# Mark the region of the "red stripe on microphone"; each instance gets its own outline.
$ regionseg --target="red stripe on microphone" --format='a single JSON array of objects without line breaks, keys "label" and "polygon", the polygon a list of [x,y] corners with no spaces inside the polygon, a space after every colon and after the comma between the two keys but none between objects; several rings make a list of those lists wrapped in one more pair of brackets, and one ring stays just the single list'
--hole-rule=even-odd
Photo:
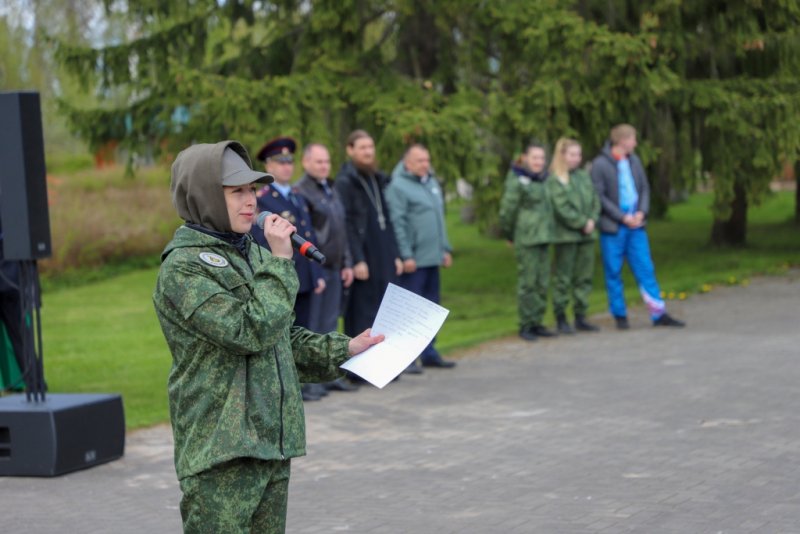
[{"label": "red stripe on microphone", "polygon": [[299,252],[304,256],[306,255],[306,251],[313,246],[310,242],[307,241],[301,245],[299,249]]}]

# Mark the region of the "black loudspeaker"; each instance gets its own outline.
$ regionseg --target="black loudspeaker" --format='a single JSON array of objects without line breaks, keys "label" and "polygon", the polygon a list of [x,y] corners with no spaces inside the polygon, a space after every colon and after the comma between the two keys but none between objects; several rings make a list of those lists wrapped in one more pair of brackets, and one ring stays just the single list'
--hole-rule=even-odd
[{"label": "black loudspeaker", "polygon": [[9,260],[34,260],[48,257],[52,254],[46,184],[43,135],[39,94],[34,92],[0,93],[0,212],[2,216],[3,242],[5,258]]},{"label": "black loudspeaker", "polygon": [[28,402],[24,394],[0,398],[0,476],[55,476],[107,462],[120,458],[124,452],[125,426],[122,400],[119,395],[107,394],[48,394],[44,402]]}]

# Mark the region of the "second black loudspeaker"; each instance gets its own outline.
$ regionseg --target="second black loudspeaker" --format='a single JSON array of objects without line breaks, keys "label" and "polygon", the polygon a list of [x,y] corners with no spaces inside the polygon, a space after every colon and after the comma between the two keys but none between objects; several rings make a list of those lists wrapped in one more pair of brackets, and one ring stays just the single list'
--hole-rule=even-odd
[{"label": "second black loudspeaker", "polygon": [[2,123],[0,130],[0,211],[2,226],[4,257],[8,260],[35,260],[48,257],[52,255],[49,218],[41,111],[39,94],[35,92],[0,92],[0,116]]}]

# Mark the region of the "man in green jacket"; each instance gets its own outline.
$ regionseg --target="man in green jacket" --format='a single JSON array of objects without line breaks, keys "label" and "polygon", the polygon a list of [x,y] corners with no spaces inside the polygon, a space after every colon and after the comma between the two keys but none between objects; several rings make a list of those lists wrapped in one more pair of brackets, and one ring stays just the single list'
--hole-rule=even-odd
[{"label": "man in green jacket", "polygon": [[573,139],[561,138],[557,143],[546,186],[554,210],[554,237],[555,267],[552,302],[559,334],[571,334],[575,332],[566,319],[566,310],[571,296],[576,330],[583,331],[598,331],[597,327],[586,320],[593,279],[596,231],[595,226],[600,214],[600,201],[589,175],[579,167],[582,157],[581,145]]},{"label": "man in green jacket", "polygon": [[542,322],[546,309],[550,267],[548,250],[553,238],[553,212],[547,190],[544,184],[547,177],[545,166],[546,157],[544,147],[532,143],[512,166],[505,181],[505,189],[501,200],[499,216],[501,230],[504,237],[513,243],[517,259],[518,280],[517,291],[520,328],[520,337],[528,341],[534,341],[539,337],[549,337],[555,334],[543,326]]},{"label": "man in green jacket", "polygon": [[[451,247],[448,240],[444,216],[444,201],[441,186],[431,168],[430,155],[426,147],[419,143],[410,146],[394,170],[385,194],[400,256],[403,262],[403,272],[399,281],[401,286],[436,303],[440,302],[440,266],[447,268],[452,265]],[[420,358],[424,367],[451,368],[455,366],[455,362],[444,360],[434,346],[434,340],[423,351]],[[420,373],[421,369],[413,362],[405,372]]]},{"label": "man in green jacket", "polygon": [[292,325],[294,301],[299,282],[293,265],[290,236],[295,227],[274,213],[265,220],[264,233],[273,253],[253,244],[249,233],[256,210],[255,183],[271,183],[271,175],[253,171],[245,148],[236,141],[194,145],[179,153],[173,165],[171,181],[172,201],[185,224],[178,229],[162,255],[162,263],[153,297],[156,312],[174,361],[168,379],[169,406],[175,445],[175,465],[182,493],[181,510],[185,533],[284,533],[291,457],[305,455],[304,415],[299,382],[324,382],[342,375],[337,367],[351,356],[382,340],[382,336],[370,337],[368,330],[354,339],[335,333],[320,335]]}]

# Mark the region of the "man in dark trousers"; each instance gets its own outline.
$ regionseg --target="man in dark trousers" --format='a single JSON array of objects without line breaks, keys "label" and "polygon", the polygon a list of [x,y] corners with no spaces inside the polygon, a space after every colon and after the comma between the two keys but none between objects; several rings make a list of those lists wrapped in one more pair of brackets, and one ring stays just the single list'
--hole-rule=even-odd
[{"label": "man in dark trousers", "polygon": [[346,150],[349,160],[345,162],[336,177],[335,188],[339,194],[345,207],[347,235],[352,256],[354,278],[344,316],[345,333],[355,332],[372,326],[388,283],[397,281],[403,267],[399,255],[384,193],[388,178],[377,167],[374,141],[368,133],[357,129],[348,136]]},{"label": "man in dark trousers", "polygon": [[[449,268],[452,264],[451,247],[449,243],[444,216],[444,198],[441,185],[431,167],[429,150],[421,144],[414,144],[407,149],[402,159],[392,172],[392,178],[386,192],[399,251],[403,263],[404,271],[400,278],[400,285],[406,289],[436,303],[440,303],[440,267]],[[427,367],[450,368],[455,367],[455,362],[444,360],[436,349],[433,340],[423,351],[420,357],[422,365]],[[407,373],[421,372],[415,361],[406,369]]]},{"label": "man in dark trousers", "polygon": [[[261,188],[257,193],[258,212],[267,211],[277,214],[286,219],[297,228],[297,233],[312,243],[316,243],[316,236],[313,229],[308,204],[291,183],[294,170],[294,154],[296,150],[296,142],[291,137],[279,137],[266,142],[257,153],[257,160],[263,162],[266,172],[274,176],[274,182]],[[311,319],[312,296],[323,292],[325,288],[324,274],[320,265],[307,259],[295,250],[293,258],[299,281],[299,287],[294,307],[295,315],[295,325],[310,329]],[[317,400],[328,392],[320,386],[305,383],[301,390],[304,400]],[[261,230],[254,226],[252,233],[256,242],[268,248],[268,245]]]},{"label": "man in dark trousers", "polygon": [[[338,327],[338,320],[341,315],[343,288],[349,288],[353,281],[352,258],[350,254],[347,236],[344,205],[329,179],[331,164],[329,151],[323,144],[311,143],[304,147],[302,161],[304,173],[296,186],[300,194],[307,200],[310,210],[312,224],[317,237],[316,245],[326,257],[326,262],[322,267],[326,290],[312,297],[310,324],[309,329],[317,333],[336,331]],[[358,387],[342,378],[324,385],[328,390],[352,391]]]},{"label": "man in dark trousers", "polygon": [[648,180],[640,160],[633,152],[637,145],[636,130],[632,125],[620,124],[611,129],[610,138],[599,155],[593,161],[591,171],[592,181],[601,201],[601,213],[599,221],[600,240],[606,287],[610,311],[614,317],[618,329],[628,329],[629,325],[626,310],[621,272],[624,260],[627,260],[636,280],[654,326],[681,327],[685,324],[667,314],[665,302],[660,295],[660,290],[650,252],[649,240],[646,231],[646,220],[650,203]]}]

